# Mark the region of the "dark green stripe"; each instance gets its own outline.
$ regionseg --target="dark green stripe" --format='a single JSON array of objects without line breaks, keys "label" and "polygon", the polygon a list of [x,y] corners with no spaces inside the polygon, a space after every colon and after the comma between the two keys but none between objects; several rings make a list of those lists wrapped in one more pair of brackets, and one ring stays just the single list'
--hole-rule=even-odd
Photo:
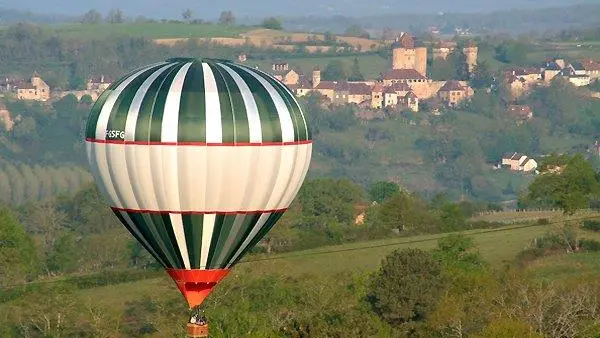
[{"label": "dark green stripe", "polygon": [[217,215],[215,219],[215,224],[211,241],[209,253],[207,261],[207,268],[212,268],[210,269],[218,268],[217,262],[220,255],[231,230],[233,223],[235,219],[236,215]]},{"label": "dark green stripe", "polygon": [[[292,121],[294,132],[294,141],[302,140],[306,140],[306,134],[304,131],[301,136],[300,134],[304,128],[304,126],[300,116],[298,116],[298,112],[293,108],[297,106],[296,105],[293,99],[288,92],[279,81],[262,72],[258,72],[258,75],[268,82],[273,86],[284,102],[289,112],[290,117]],[[302,125],[300,128],[300,123]]]},{"label": "dark green stripe", "polygon": [[246,248],[242,252],[234,262],[232,265],[236,265],[239,260],[243,258],[245,254],[253,248],[268,232],[284,214],[284,212],[275,212],[270,215],[265,223],[258,232],[257,234]]},{"label": "dark green stripe", "polygon": [[229,95],[233,111],[233,115],[235,119],[235,142],[239,142],[243,143],[250,142],[250,129],[248,121],[246,106],[241,93],[241,90],[231,75],[219,64],[217,64],[219,71],[228,87]]},{"label": "dark green stripe", "polygon": [[133,212],[129,212],[127,213],[139,231],[149,244],[155,251],[159,255],[160,259],[164,264],[167,268],[174,268],[173,263],[168,259],[167,252],[162,244],[162,241],[155,228],[151,220],[147,218],[145,214]]},{"label": "dark green stripe", "polygon": [[178,127],[178,141],[183,142],[206,142],[206,124],[205,113],[206,109],[205,96],[204,76],[201,62],[194,62],[187,73],[182,90],[180,105]]},{"label": "dark green stripe", "polygon": [[151,85],[148,90],[142,102],[136,123],[136,127],[134,141],[150,141],[150,130],[152,114],[154,107],[155,101],[159,93],[159,91],[166,77],[176,68],[176,63],[161,73]]},{"label": "dark green stripe", "polygon": [[254,72],[253,70],[246,71],[246,69],[234,64],[228,64],[232,69],[236,71],[242,78],[246,82],[252,93],[256,103],[261,121],[262,137],[263,142],[282,142],[282,135],[278,112],[269,92],[254,76],[247,72]]},{"label": "dark green stripe", "polygon": [[134,74],[130,74],[121,78],[110,85],[98,98],[92,107],[89,114],[86,126],[86,138],[90,138],[95,139],[96,135],[96,130],[98,119],[105,102],[108,97],[114,90],[117,87],[130,76]]},{"label": "dark green stripe", "polygon": [[148,226],[155,237],[155,240],[161,245],[163,252],[166,256],[169,263],[171,267],[180,269],[185,267],[181,263],[179,258],[173,246],[171,239],[167,230],[167,226],[164,222],[163,217],[165,215],[157,214],[143,214],[143,216],[146,221]]},{"label": "dark green stripe", "polygon": [[154,142],[160,142],[161,138],[162,118],[163,118],[165,105],[167,97],[169,93],[170,88],[177,73],[186,63],[181,63],[172,69],[162,82],[157,96],[155,100],[154,104],[150,118],[150,134],[149,141]]},{"label": "dark green stripe", "polygon": [[179,248],[179,245],[173,229],[173,225],[171,221],[170,214],[160,214],[163,223],[171,245],[173,251],[178,261],[180,268],[185,268],[185,266],[181,252]]},{"label": "dark green stripe", "polygon": [[230,97],[230,90],[226,81],[221,73],[221,70],[213,64],[207,63],[213,73],[217,87],[219,98],[221,117],[222,141],[224,143],[232,143],[236,141],[235,133],[236,127],[236,112],[234,112],[233,106]]},{"label": "dark green stripe", "polygon": [[235,238],[232,245],[231,249],[228,253],[223,263],[225,267],[239,249],[252,230],[253,227],[255,226],[261,215],[262,214],[248,214],[250,215],[245,215],[245,217],[238,233],[236,234],[232,234]]},{"label": "dark green stripe", "polygon": [[[159,264],[166,268],[167,266],[161,257],[155,254],[156,250],[150,247],[145,243],[149,243],[146,238],[140,238],[133,230],[125,219],[122,213],[126,212],[113,210],[113,212],[119,220],[123,225],[129,232],[144,248]],[[134,225],[139,232],[139,228],[134,224]]]},{"label": "dark green stripe", "polygon": [[130,82],[124,89],[117,98],[110,114],[106,130],[109,131],[117,131],[118,133],[107,135],[106,139],[121,140],[121,131],[124,134],[126,122],[131,104],[139,88],[147,78],[151,76],[151,75],[162,66],[156,66],[151,68],[150,68],[142,73]]},{"label": "dark green stripe", "polygon": [[183,219],[183,224],[186,241],[187,248],[190,261],[190,269],[200,269],[201,259],[202,234],[203,228],[203,221],[204,215],[195,215],[185,214],[187,215],[182,215]]}]

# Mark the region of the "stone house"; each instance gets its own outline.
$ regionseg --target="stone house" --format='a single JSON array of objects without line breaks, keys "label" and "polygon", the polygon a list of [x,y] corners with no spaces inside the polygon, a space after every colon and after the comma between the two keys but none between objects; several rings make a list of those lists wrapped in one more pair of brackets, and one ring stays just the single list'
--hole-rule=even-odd
[{"label": "stone house", "polygon": [[102,75],[98,76],[94,76],[88,79],[88,81],[86,85],[86,90],[94,90],[103,91],[107,89],[115,79]]},{"label": "stone house", "polygon": [[507,153],[502,156],[501,165],[506,166],[510,168],[510,170],[517,171],[531,172],[537,169],[537,163],[534,159],[530,158],[523,154],[515,152],[516,153]]},{"label": "stone house", "polygon": [[591,80],[595,80],[599,78],[600,78],[600,62],[598,62],[594,60],[589,59],[585,59],[581,61],[581,65]]},{"label": "stone house", "polygon": [[443,102],[452,107],[454,106],[463,100],[469,98],[474,94],[473,90],[469,87],[462,84],[456,80],[449,80],[438,90],[438,96]]},{"label": "stone house", "polygon": [[289,85],[297,85],[299,81],[300,78],[300,74],[298,73],[293,69],[290,70],[278,71],[277,71],[273,74],[275,78],[283,82],[284,84]]},{"label": "stone house", "polygon": [[35,71],[29,82],[22,85],[18,87],[17,92],[17,98],[20,100],[26,100],[47,101],[50,97],[50,88],[41,78]]}]

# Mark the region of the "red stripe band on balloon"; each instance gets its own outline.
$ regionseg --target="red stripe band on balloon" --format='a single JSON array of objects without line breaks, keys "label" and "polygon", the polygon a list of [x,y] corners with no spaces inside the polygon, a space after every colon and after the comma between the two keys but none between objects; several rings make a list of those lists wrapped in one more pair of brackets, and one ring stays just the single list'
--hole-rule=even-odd
[{"label": "red stripe band on balloon", "polygon": [[171,142],[149,141],[135,141],[113,140],[105,140],[89,138],[86,138],[86,142],[105,144],[113,144],[136,145],[153,145],[176,146],[226,146],[230,147],[257,146],[283,146],[294,145],[311,144],[313,140],[307,140],[284,142],[241,142],[219,143],[195,142]]},{"label": "red stripe band on balloon", "polygon": [[163,214],[186,214],[184,215],[193,214],[201,215],[208,214],[226,215],[249,214],[255,214],[272,213],[285,212],[288,208],[275,209],[265,210],[249,210],[227,211],[180,211],[158,210],[138,209],[111,207],[114,211],[119,211],[135,213]]}]

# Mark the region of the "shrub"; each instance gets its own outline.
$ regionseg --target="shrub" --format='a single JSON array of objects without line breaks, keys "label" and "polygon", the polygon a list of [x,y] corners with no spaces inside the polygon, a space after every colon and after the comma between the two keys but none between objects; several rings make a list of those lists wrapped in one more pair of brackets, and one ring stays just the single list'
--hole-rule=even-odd
[{"label": "shrub", "polygon": [[595,240],[591,239],[584,239],[580,240],[580,247],[585,251],[589,251],[593,252],[600,251],[600,241]]},{"label": "shrub", "polygon": [[596,220],[585,220],[583,223],[583,228],[587,230],[598,231],[600,231],[600,221]]},{"label": "shrub", "polygon": [[407,322],[423,320],[434,309],[438,302],[444,286],[442,274],[443,270],[441,264],[433,258],[430,253],[417,249],[405,249],[400,251],[396,250],[385,258],[380,269],[372,279],[367,298],[376,313],[384,320],[393,325],[399,326]]}]

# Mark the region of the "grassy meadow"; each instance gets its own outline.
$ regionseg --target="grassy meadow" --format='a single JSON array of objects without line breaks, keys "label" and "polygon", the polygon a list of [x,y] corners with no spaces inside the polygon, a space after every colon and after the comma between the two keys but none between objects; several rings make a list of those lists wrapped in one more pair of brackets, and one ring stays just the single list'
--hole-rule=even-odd
[{"label": "grassy meadow", "polygon": [[[204,304],[211,321],[211,336],[224,337],[236,332],[255,337],[280,337],[273,329],[273,323],[285,323],[286,317],[305,318],[324,311],[358,311],[360,302],[355,295],[360,294],[367,276],[378,268],[382,259],[393,250],[408,248],[434,249],[438,239],[448,234],[438,234],[396,238],[324,247],[310,250],[274,255],[251,255],[235,267],[230,274],[214,291]],[[65,312],[75,308],[82,321],[93,315],[99,328],[110,336],[122,337],[118,333],[134,319],[149,322],[156,331],[148,333],[148,337],[184,337],[184,324],[187,319],[185,302],[168,276],[164,274],[160,277],[80,290],[62,290],[49,292],[47,304],[39,304],[31,298],[38,299],[35,294],[0,304],[0,322],[15,313],[37,313],[43,311],[44,306],[65,306]],[[499,228],[467,231],[463,233],[474,239],[477,249],[492,266],[499,268],[510,262],[537,237],[552,231],[560,222],[600,217],[600,213],[584,212],[568,217],[556,212],[500,212],[472,218],[473,221],[516,222],[516,224]],[[591,277],[599,275],[600,253],[567,254],[545,257],[529,263],[527,271],[542,279],[560,280],[582,275]],[[392,336],[385,324],[375,317],[367,319],[381,338]],[[585,238],[600,239],[600,234],[582,233]],[[551,224],[539,225],[537,219],[551,219]],[[323,318],[312,318],[316,326]],[[62,292],[61,297],[53,297],[54,292]],[[284,313],[292,307],[294,313]],[[69,304],[60,303],[68,298]],[[264,334],[270,330],[273,334]]]}]

